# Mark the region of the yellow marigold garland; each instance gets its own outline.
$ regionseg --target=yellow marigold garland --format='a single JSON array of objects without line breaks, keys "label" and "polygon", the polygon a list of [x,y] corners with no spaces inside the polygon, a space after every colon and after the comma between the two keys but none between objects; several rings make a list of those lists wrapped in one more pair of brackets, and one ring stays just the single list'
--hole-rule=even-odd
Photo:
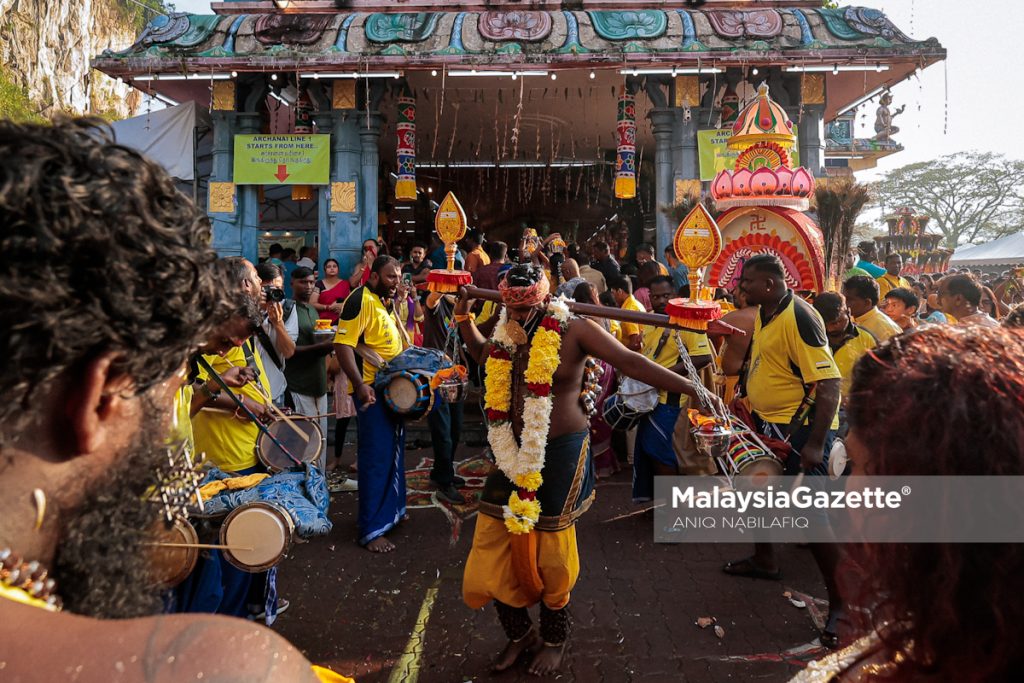
[{"label": "yellow marigold garland", "polygon": [[504,309],[492,337],[492,348],[486,363],[485,406],[489,421],[488,438],[498,466],[519,489],[511,494],[504,511],[506,529],[513,534],[530,533],[539,519],[541,507],[535,493],[544,481],[541,475],[553,401],[551,395],[553,376],[560,363],[560,348],[569,317],[568,307],[557,299],[551,305],[543,321],[534,334],[524,379],[527,385],[527,392],[521,445],[516,443],[511,424],[511,359],[517,346],[506,333],[507,315]]}]

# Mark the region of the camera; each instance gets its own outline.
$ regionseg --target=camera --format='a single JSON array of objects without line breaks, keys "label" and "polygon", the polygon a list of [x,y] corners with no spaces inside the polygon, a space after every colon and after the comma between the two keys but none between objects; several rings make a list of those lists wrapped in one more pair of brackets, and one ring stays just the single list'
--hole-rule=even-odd
[{"label": "camera", "polygon": [[267,285],[262,288],[267,302],[271,302],[278,303],[283,301],[285,297],[285,293],[283,289]]}]

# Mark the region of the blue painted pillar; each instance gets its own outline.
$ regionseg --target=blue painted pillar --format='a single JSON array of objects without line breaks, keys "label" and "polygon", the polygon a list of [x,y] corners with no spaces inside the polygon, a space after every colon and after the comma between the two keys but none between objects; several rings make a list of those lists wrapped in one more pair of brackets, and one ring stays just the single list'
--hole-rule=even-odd
[{"label": "blue painted pillar", "polygon": [[[238,228],[240,233],[241,255],[255,264],[258,260],[258,239],[260,224],[260,209],[258,196],[259,186],[255,185],[236,185],[238,214]],[[259,134],[261,122],[259,113],[237,113],[237,128],[239,134]]]},{"label": "blue painted pillar", "polygon": [[656,256],[661,254],[666,246],[672,243],[674,227],[661,208],[672,206],[674,199],[674,191],[672,146],[675,112],[671,107],[653,108],[648,115],[652,123],[656,146],[655,151],[656,183]]},{"label": "blue painted pillar", "polygon": [[[212,162],[211,182],[231,182],[233,172],[233,143],[235,116],[234,112],[214,111],[212,115],[213,131]],[[242,246],[237,199],[236,193],[236,210],[232,212],[209,213],[212,224],[214,249],[222,256],[242,255]]]},{"label": "blue painted pillar", "polygon": [[366,239],[378,237],[378,185],[379,163],[379,140],[381,132],[382,117],[377,113],[364,113],[358,117],[358,129],[361,151],[361,168],[359,188],[359,207],[361,230],[360,242]]},{"label": "blue painted pillar", "polygon": [[356,110],[332,110],[331,133],[332,162],[331,179],[334,183],[354,183],[355,206],[353,211],[331,211],[331,199],[325,192],[335,190],[331,187],[321,195],[321,211],[327,214],[326,226],[328,235],[321,234],[322,243],[330,257],[338,259],[343,277],[349,275],[361,256],[362,233],[361,214],[365,209],[361,196],[361,150]]},{"label": "blue painted pillar", "polygon": [[799,118],[798,131],[800,158],[800,165],[809,169],[816,178],[825,176],[824,162],[825,154],[824,116],[824,105],[803,105],[803,115]]}]

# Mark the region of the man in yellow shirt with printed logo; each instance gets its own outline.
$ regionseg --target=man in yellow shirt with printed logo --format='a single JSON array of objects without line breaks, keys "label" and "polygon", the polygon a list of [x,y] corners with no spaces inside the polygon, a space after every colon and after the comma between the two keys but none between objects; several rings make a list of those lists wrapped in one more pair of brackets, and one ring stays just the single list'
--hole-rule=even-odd
[{"label": "man in yellow shirt with printed logo", "polygon": [[384,536],[403,519],[406,512],[406,491],[404,469],[405,432],[404,421],[396,417],[376,395],[373,385],[378,366],[396,357],[404,348],[403,338],[392,313],[392,305],[401,277],[400,264],[391,256],[379,256],[374,261],[366,284],[354,290],[345,301],[339,318],[334,347],[342,369],[353,387],[353,397],[358,408],[357,423],[358,445],[357,452],[359,495],[358,542],[372,552],[384,553],[394,550],[396,546]]},{"label": "man in yellow shirt with printed logo", "polygon": [[[686,419],[687,397],[681,394],[671,394],[660,390],[658,405],[638,424],[633,463],[633,502],[650,502],[654,495],[654,476],[679,475],[679,462],[674,448],[673,439],[676,423],[681,419]],[[711,348],[707,335],[695,332],[674,330],[652,326],[642,326],[644,356],[659,365],[681,375],[687,375],[682,354],[687,353],[697,371],[712,361]],[[658,275],[649,282],[651,304],[655,313],[664,314],[667,303],[675,295],[671,277]],[[699,377],[687,378],[698,383]]]},{"label": "man in yellow shirt with printed logo", "polygon": [[[838,423],[841,375],[830,350],[824,323],[813,307],[786,287],[784,264],[775,256],[763,253],[746,260],[739,285],[749,304],[761,306],[755,324],[747,371],[741,380],[758,432],[775,439],[788,440],[792,450],[784,466],[785,473],[828,476],[827,459]],[[811,548],[828,590],[830,608],[828,621],[821,635],[821,642],[833,648],[838,642],[836,628],[845,607],[835,581],[840,557],[839,546],[833,543],[815,543]],[[771,543],[756,543],[754,556],[725,565],[724,572],[733,575],[776,580],[781,577]],[[810,416],[804,420],[802,410],[809,401],[813,401]]]}]

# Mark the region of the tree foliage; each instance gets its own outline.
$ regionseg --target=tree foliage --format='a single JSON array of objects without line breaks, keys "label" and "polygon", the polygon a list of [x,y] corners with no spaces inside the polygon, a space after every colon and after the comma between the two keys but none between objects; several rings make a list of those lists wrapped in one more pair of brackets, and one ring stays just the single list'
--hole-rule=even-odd
[{"label": "tree foliage", "polygon": [[1024,161],[1015,161],[993,153],[963,152],[907,166],[892,171],[872,185],[871,192],[886,214],[905,206],[917,213],[931,215],[931,223],[943,233],[946,247],[952,248],[965,243],[975,243],[998,238],[1022,229],[1021,220],[1024,203]]}]

